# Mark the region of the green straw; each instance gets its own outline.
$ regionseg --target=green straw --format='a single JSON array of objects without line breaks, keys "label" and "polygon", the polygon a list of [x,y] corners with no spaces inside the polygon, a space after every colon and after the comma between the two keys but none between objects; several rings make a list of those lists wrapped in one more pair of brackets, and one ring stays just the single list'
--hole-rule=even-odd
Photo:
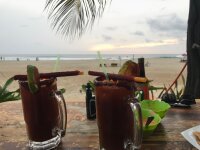
[{"label": "green straw", "polygon": [[56,63],[55,63],[53,71],[55,71],[53,72],[57,71],[60,60],[60,56],[57,56]]},{"label": "green straw", "polygon": [[106,69],[103,64],[104,64],[103,61],[100,51],[97,51],[98,56],[100,61],[100,63],[102,67],[103,73],[105,74],[106,80],[110,80],[109,79]]}]

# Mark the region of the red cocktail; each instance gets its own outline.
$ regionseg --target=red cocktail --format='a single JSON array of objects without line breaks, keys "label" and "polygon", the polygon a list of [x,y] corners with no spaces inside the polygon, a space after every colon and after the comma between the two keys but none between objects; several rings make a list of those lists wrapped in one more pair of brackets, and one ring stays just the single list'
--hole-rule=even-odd
[{"label": "red cocktail", "polygon": [[[46,79],[44,80],[40,79],[39,86],[39,90],[35,93],[34,94],[30,92],[27,81],[19,81],[20,89],[21,93],[23,110],[24,114],[24,118],[26,125],[29,141],[29,147],[36,149],[47,149],[55,147],[60,143],[61,139],[61,135],[65,135],[66,122],[67,118],[66,117],[66,106],[63,97],[61,93],[57,91],[56,79],[54,78],[49,78],[51,79]],[[61,106],[61,103],[64,103],[64,106]]]},{"label": "red cocktail", "polygon": [[142,121],[140,105],[134,97],[134,83],[126,81],[106,81],[101,78],[97,78],[95,82],[96,105],[97,113],[97,122],[99,130],[99,134],[100,150],[126,150],[132,148],[136,148],[140,147],[142,138]]}]

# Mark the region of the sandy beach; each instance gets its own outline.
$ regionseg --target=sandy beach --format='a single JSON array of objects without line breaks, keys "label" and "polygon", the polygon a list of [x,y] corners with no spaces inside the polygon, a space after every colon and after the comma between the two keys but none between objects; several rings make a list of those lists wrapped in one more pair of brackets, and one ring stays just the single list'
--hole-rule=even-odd
[{"label": "sandy beach", "polygon": [[[72,107],[72,103],[81,102],[84,104],[85,98],[85,93],[80,93],[81,85],[86,83],[90,80],[92,81],[95,77],[87,75],[88,70],[101,71],[98,60],[87,60],[83,61],[60,61],[58,71],[62,71],[79,70],[84,72],[86,74],[78,76],[58,78],[58,89],[63,88],[67,89],[64,96],[67,103],[71,105],[67,105],[68,109],[68,131],[70,126],[70,121],[75,120],[73,121],[77,122],[76,118],[81,118],[86,121],[85,115],[81,116],[75,113],[80,111],[85,114],[85,107],[81,107],[81,108],[73,106]],[[1,103],[0,108],[1,117],[0,124],[0,146],[2,141],[20,141],[22,142],[27,141],[27,133],[26,133],[21,101]],[[163,86],[164,83],[168,87],[173,81],[184,65],[184,63],[181,63],[179,59],[173,58],[158,58],[154,59],[145,59],[151,64],[146,68],[146,75],[149,79],[154,80],[150,85],[159,86]],[[31,64],[37,66],[40,72],[52,72],[54,68],[55,61],[0,61],[0,85],[3,85],[7,79],[17,74],[26,74],[26,65]],[[120,67],[108,67],[112,63],[119,63],[119,61],[107,61],[105,62],[108,66],[106,68],[107,72],[112,73],[117,73]],[[19,86],[17,80],[8,88],[11,90],[16,90]],[[72,114],[75,114],[75,118],[71,118]],[[79,109],[74,111],[74,108]],[[137,60],[134,61],[137,62]]]},{"label": "sandy beach", "polygon": [[[85,101],[85,93],[80,92],[82,84],[86,84],[90,80],[92,81],[95,77],[87,75],[88,70],[99,71],[103,71],[99,66],[99,60],[68,60],[66,61],[60,61],[58,66],[57,71],[66,71],[79,70],[84,72],[84,75],[77,76],[71,77],[66,77],[58,78],[58,89],[63,88],[67,89],[64,95],[66,101]],[[173,81],[176,77],[184,65],[185,64],[180,62],[180,59],[176,58],[151,58],[144,60],[149,62],[149,66],[145,67],[146,71],[146,75],[148,79],[153,80],[150,85],[157,86],[163,86],[164,84],[168,87]],[[3,85],[8,78],[14,75],[19,74],[26,74],[26,66],[29,64],[37,66],[40,72],[52,72],[54,69],[55,61],[0,61],[0,85]],[[120,65],[119,61],[106,60],[105,62],[108,66],[106,68],[107,72],[112,73],[116,73],[120,70],[120,66],[116,67],[110,67],[110,63],[117,63]],[[18,83],[16,80],[9,88],[10,90],[14,90],[18,88]],[[186,78],[186,69],[184,72]],[[133,61],[137,62],[137,58]],[[123,64],[124,60],[120,63]],[[180,85],[182,82],[180,79]]]}]

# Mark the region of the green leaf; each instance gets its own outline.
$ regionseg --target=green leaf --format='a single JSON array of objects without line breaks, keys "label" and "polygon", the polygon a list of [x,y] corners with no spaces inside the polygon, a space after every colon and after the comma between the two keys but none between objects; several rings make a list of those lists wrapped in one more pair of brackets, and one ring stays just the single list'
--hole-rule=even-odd
[{"label": "green leaf", "polygon": [[184,89],[186,85],[185,78],[182,74],[181,76],[184,87]]},{"label": "green leaf", "polygon": [[175,95],[176,95],[173,89],[170,89],[170,92]]},{"label": "green leaf", "polygon": [[14,80],[13,76],[12,78],[8,79],[4,85],[1,89],[0,91],[0,95],[2,95],[10,84],[14,81]]},{"label": "green leaf", "polygon": [[138,101],[141,102],[142,100],[142,92],[140,91],[135,91],[135,97],[137,97]]},{"label": "green leaf", "polygon": [[149,90],[161,90],[165,88],[163,87],[161,87],[149,86]]},{"label": "green leaf", "polygon": [[178,80],[176,80],[175,83],[175,89],[178,89]]},{"label": "green leaf", "polygon": [[86,91],[86,85],[82,85],[82,89],[85,93]]},{"label": "green leaf", "polygon": [[148,84],[149,83],[153,82],[153,80],[148,80]]},{"label": "green leaf", "polygon": [[163,89],[160,93],[158,97],[158,98],[162,98],[160,97],[162,96],[164,91],[165,91],[165,94],[167,89],[164,83]]},{"label": "green leaf", "polygon": [[19,100],[20,98],[20,90],[18,89],[15,91],[10,92],[6,90],[4,92],[0,97],[0,103],[10,101]]},{"label": "green leaf", "polygon": [[[94,93],[94,91],[95,87],[94,82],[90,81],[87,82],[90,84],[92,92]],[[88,85],[85,84],[84,83],[81,87],[84,92],[86,92],[86,86]]]},{"label": "green leaf", "polygon": [[66,91],[66,90],[67,89],[63,88],[59,90],[59,92],[60,90],[63,95]]},{"label": "green leaf", "polygon": [[152,97],[152,99],[154,99],[154,95],[153,90],[150,90]]},{"label": "green leaf", "polygon": [[95,87],[94,82],[90,81],[89,82],[89,83],[93,92],[94,92]]},{"label": "green leaf", "polygon": [[177,94],[177,98],[179,99],[183,92],[183,89],[181,89]]}]

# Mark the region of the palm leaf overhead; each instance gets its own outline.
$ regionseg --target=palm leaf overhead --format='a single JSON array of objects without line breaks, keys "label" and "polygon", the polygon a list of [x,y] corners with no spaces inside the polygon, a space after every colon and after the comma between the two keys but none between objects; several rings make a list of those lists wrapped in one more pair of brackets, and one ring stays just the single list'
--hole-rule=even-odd
[{"label": "palm leaf overhead", "polygon": [[102,15],[103,12],[106,5],[106,1],[109,1],[107,0],[47,0],[46,3],[45,9],[46,9],[48,14],[48,18],[51,22],[52,27],[58,31],[56,32],[58,32],[65,36],[69,38],[80,37],[90,26],[91,28],[93,24],[95,20],[95,19]]}]

